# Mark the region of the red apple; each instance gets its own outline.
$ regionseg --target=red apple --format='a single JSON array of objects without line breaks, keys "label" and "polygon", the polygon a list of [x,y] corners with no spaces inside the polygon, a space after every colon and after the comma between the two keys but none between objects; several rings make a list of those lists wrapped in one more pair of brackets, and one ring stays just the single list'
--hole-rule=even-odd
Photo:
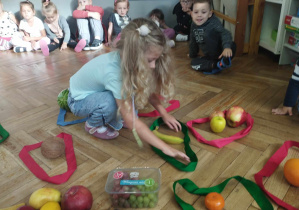
[{"label": "red apple", "polygon": [[224,117],[219,116],[215,116],[215,118],[214,116],[210,122],[210,127],[213,132],[218,133],[222,132],[224,129],[226,125],[226,121]]},{"label": "red apple", "polygon": [[212,118],[218,116],[225,118],[225,115],[223,111],[217,110],[213,112],[209,115],[209,118],[210,122]]},{"label": "red apple", "polygon": [[245,122],[247,118],[247,114],[243,108],[238,106],[233,106],[228,110],[226,114],[226,118],[227,124],[231,127],[237,127],[241,125]]},{"label": "red apple", "polygon": [[72,186],[69,190],[68,188],[67,192],[63,195],[61,203],[62,210],[90,210],[92,206],[93,202],[93,198],[91,193],[88,188],[85,187],[81,185],[76,185],[78,186]]},{"label": "red apple", "polygon": [[19,210],[35,210],[33,207],[29,206],[25,205],[27,206],[22,206],[16,209]]}]

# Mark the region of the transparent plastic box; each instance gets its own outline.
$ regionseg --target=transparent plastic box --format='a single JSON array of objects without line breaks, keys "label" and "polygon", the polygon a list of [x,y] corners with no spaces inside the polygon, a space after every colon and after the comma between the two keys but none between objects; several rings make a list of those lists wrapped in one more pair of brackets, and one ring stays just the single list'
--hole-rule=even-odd
[{"label": "transparent plastic box", "polygon": [[107,181],[105,187],[105,191],[110,195],[113,207],[118,208],[153,208],[157,205],[158,199],[158,194],[160,189],[161,175],[160,169],[156,168],[119,168],[111,171],[108,175]]}]

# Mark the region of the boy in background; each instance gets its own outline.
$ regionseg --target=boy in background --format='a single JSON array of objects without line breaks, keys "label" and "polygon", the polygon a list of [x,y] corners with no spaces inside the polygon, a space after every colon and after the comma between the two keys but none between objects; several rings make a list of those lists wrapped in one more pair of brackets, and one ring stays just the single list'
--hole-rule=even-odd
[{"label": "boy in background", "polygon": [[103,39],[103,35],[102,18],[104,14],[104,11],[102,7],[92,5],[92,0],[78,0],[78,5],[77,9],[73,12],[73,17],[77,20],[77,24],[79,35],[79,39],[83,39],[86,40],[86,46],[82,49],[85,50],[96,50],[100,48],[102,44]]},{"label": "boy in background", "polygon": [[[226,29],[222,25],[220,21],[213,13],[211,9],[211,5],[210,0],[194,0],[193,6],[191,8],[191,12],[192,20],[190,36],[189,53],[189,57],[192,58],[191,65],[193,69],[197,70],[202,71],[206,74],[213,74],[219,72],[223,69],[231,66],[231,60],[234,55],[236,50],[236,46],[232,39],[231,33]],[[204,57],[198,57],[199,50],[203,51]]]}]

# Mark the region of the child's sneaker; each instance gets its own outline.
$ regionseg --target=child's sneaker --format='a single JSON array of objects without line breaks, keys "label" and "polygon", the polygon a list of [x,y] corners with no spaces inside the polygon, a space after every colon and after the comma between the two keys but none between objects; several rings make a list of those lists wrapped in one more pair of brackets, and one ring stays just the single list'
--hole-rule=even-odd
[{"label": "child's sneaker", "polygon": [[94,136],[95,137],[102,139],[112,139],[116,138],[119,134],[119,132],[109,127],[104,126],[96,127],[90,126],[86,121],[85,126],[85,131]]},{"label": "child's sneaker", "polygon": [[227,68],[231,66],[231,58],[229,57],[222,57],[222,59],[217,63],[217,67],[222,70],[222,69]]},{"label": "child's sneaker", "polygon": [[86,40],[85,39],[81,39],[77,44],[74,50],[76,51],[74,52],[78,52],[77,53],[82,51],[86,45]]},{"label": "child's sneaker", "polygon": [[27,52],[26,47],[14,47],[13,50],[16,54],[17,53],[26,52],[26,50]]},{"label": "child's sneaker", "polygon": [[89,51],[90,50],[90,46],[87,42],[85,46],[83,49],[85,51]]},{"label": "child's sneaker", "polygon": [[167,45],[171,48],[175,47],[175,42],[172,40],[168,40],[167,43]]},{"label": "child's sneaker", "polygon": [[199,71],[211,71],[213,68],[213,62],[206,59],[203,59],[199,57],[198,58],[194,58],[191,62],[191,66],[194,70]]},{"label": "child's sneaker", "polygon": [[40,40],[40,44],[41,50],[44,56],[49,56],[49,49],[47,44],[45,40]]},{"label": "child's sneaker", "polygon": [[94,40],[90,47],[91,50],[96,50],[100,48],[101,48],[102,44],[102,41],[98,39],[94,39]]},{"label": "child's sneaker", "polygon": [[188,39],[188,35],[177,34],[176,39],[176,41],[187,41]]}]

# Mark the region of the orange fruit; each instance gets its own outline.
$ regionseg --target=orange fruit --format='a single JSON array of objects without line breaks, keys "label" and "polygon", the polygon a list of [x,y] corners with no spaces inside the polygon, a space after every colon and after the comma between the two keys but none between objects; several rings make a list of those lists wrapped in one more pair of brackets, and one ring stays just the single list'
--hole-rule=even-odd
[{"label": "orange fruit", "polygon": [[290,159],[285,163],[284,168],[284,175],[287,181],[291,184],[297,187],[299,187],[299,159],[297,158],[292,158],[294,159]]},{"label": "orange fruit", "polygon": [[222,210],[224,207],[225,203],[224,199],[221,194],[220,194],[216,192],[212,192],[208,194],[205,198],[205,205],[207,209],[212,210]]}]

